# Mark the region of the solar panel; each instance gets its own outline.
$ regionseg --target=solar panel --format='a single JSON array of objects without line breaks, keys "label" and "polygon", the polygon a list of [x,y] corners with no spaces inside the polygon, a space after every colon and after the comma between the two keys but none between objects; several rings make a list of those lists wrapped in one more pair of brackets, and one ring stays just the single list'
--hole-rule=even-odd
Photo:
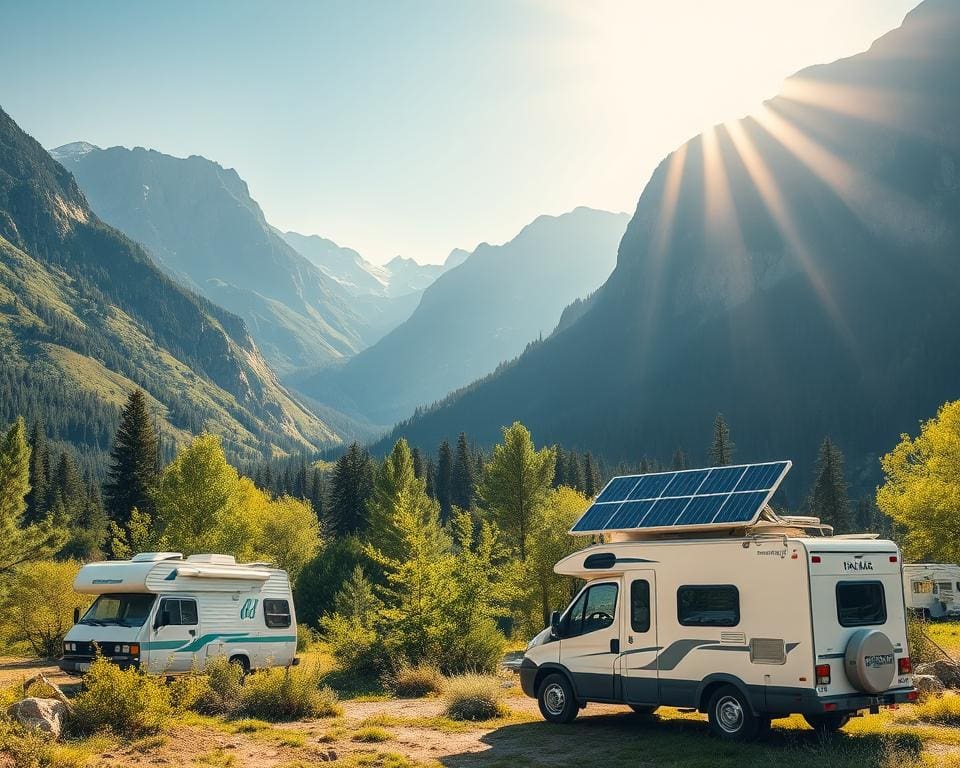
[{"label": "solar panel", "polygon": [[616,477],[611,479],[571,530],[572,534],[596,534],[612,531],[653,531],[686,528],[740,527],[753,524],[793,464],[788,461],[764,463]]}]

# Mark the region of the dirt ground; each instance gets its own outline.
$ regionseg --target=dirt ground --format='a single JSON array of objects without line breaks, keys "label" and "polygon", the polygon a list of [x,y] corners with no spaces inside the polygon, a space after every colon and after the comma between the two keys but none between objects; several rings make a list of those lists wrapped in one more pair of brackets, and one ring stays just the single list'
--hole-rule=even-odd
[{"label": "dirt ground", "polygon": [[[821,739],[798,718],[776,721],[771,735],[761,744],[729,745],[710,737],[703,716],[663,707],[654,717],[639,717],[624,707],[590,704],[570,726],[553,726],[542,721],[535,702],[523,696],[511,674],[504,677],[508,716],[484,723],[459,723],[443,717],[443,702],[438,699],[345,700],[341,717],[273,724],[250,720],[233,721],[189,715],[178,718],[161,734],[131,742],[97,738],[78,745],[82,759],[68,764],[112,768],[201,768],[206,765],[239,768],[302,768],[331,763],[342,768],[411,768],[418,766],[461,768],[532,766],[539,768],[718,768],[750,768],[773,765],[798,767],[855,764],[860,768],[905,768],[909,766],[960,766],[960,728],[904,725],[893,712],[854,720],[843,733],[828,740]],[[40,671],[61,685],[79,682],[50,666],[9,658],[0,660],[0,685],[14,683]]]}]

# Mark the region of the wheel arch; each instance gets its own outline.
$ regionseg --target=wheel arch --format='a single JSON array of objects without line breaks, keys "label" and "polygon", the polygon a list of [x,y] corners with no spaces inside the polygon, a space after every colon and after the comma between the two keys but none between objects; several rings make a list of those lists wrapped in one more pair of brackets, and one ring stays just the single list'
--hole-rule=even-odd
[{"label": "wheel arch", "polygon": [[702,713],[706,712],[711,698],[717,690],[728,685],[735,687],[748,703],[754,715],[762,713],[755,700],[755,696],[751,694],[749,687],[738,677],[724,673],[714,673],[703,679],[697,689],[695,700],[698,711]]},{"label": "wheel arch", "polygon": [[573,676],[567,668],[561,664],[553,662],[548,662],[541,665],[538,669],[534,682],[534,689],[535,695],[539,695],[540,687],[544,679],[550,675],[556,673],[563,675],[570,686],[575,698],[579,701],[579,697]]}]

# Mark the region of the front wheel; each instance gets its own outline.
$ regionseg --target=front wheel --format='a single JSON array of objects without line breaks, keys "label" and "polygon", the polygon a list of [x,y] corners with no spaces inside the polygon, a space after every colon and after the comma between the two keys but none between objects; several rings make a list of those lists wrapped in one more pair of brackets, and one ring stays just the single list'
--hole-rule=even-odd
[{"label": "front wheel", "polygon": [[560,724],[568,723],[574,720],[579,710],[579,705],[575,698],[571,687],[566,677],[560,674],[551,674],[542,681],[538,693],[538,702],[541,713],[547,721]]},{"label": "front wheel", "polygon": [[757,738],[761,731],[761,719],[754,715],[746,698],[738,689],[732,686],[723,686],[711,697],[708,707],[708,718],[711,731],[720,738],[730,741],[751,741]]},{"label": "front wheel", "polygon": [[804,718],[811,727],[816,731],[820,733],[834,733],[838,731],[850,721],[850,715],[839,713],[828,713],[817,715],[805,715]]}]

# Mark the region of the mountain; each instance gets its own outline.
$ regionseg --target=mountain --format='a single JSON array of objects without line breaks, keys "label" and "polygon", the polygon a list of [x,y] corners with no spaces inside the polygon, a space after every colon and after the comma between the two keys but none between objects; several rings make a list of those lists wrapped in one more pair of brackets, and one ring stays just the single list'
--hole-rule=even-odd
[{"label": "mountain", "polygon": [[197,155],[182,159],[139,147],[100,149],[83,141],[52,149],[51,154],[73,173],[91,206],[103,220],[145,246],[164,268],[191,288],[243,318],[267,360],[280,373],[319,365],[354,354],[382,334],[352,307],[351,293],[297,252],[269,224],[238,173]]},{"label": "mountain", "polygon": [[540,441],[601,452],[609,459],[637,460],[644,454],[668,459],[679,445],[703,461],[715,413],[723,412],[731,426],[739,460],[794,458],[792,500],[797,502],[810,477],[817,445],[827,433],[844,449],[854,485],[868,491],[879,478],[878,457],[946,400],[960,397],[960,38],[960,5],[950,0],[926,0],[864,53],[799,72],[755,115],[717,126],[683,144],[660,164],[644,190],[619,248],[616,268],[598,293],[553,335],[495,374],[462,390],[394,431],[425,447],[462,430],[489,444],[501,425],[520,418]]},{"label": "mountain", "polygon": [[0,424],[22,415],[30,421],[42,416],[52,437],[93,453],[108,450],[125,396],[136,386],[146,390],[166,441],[182,442],[190,434],[206,429],[221,435],[231,456],[252,459],[271,447],[281,452],[302,451],[339,442],[339,435],[280,385],[239,318],[180,286],[156,266],[143,248],[100,220],[89,206],[74,177],[0,109],[0,349]]},{"label": "mountain", "polygon": [[317,235],[304,235],[291,231],[279,233],[286,242],[330,278],[338,282],[352,295],[387,295],[390,274],[388,270],[367,261],[356,251],[350,248],[342,247],[330,240]]},{"label": "mountain", "polygon": [[[412,316],[388,335],[341,366],[332,366],[297,384],[303,392],[318,401],[387,426],[411,414],[417,406],[432,402],[519,353],[527,343],[554,328],[565,305],[598,286],[614,266],[614,247],[624,231],[627,215],[579,208],[561,216],[540,216],[508,243],[498,246],[482,244],[457,266],[444,273],[425,290]],[[395,260],[386,265],[394,274],[399,270]],[[462,258],[459,250],[450,256],[454,263]]]}]

